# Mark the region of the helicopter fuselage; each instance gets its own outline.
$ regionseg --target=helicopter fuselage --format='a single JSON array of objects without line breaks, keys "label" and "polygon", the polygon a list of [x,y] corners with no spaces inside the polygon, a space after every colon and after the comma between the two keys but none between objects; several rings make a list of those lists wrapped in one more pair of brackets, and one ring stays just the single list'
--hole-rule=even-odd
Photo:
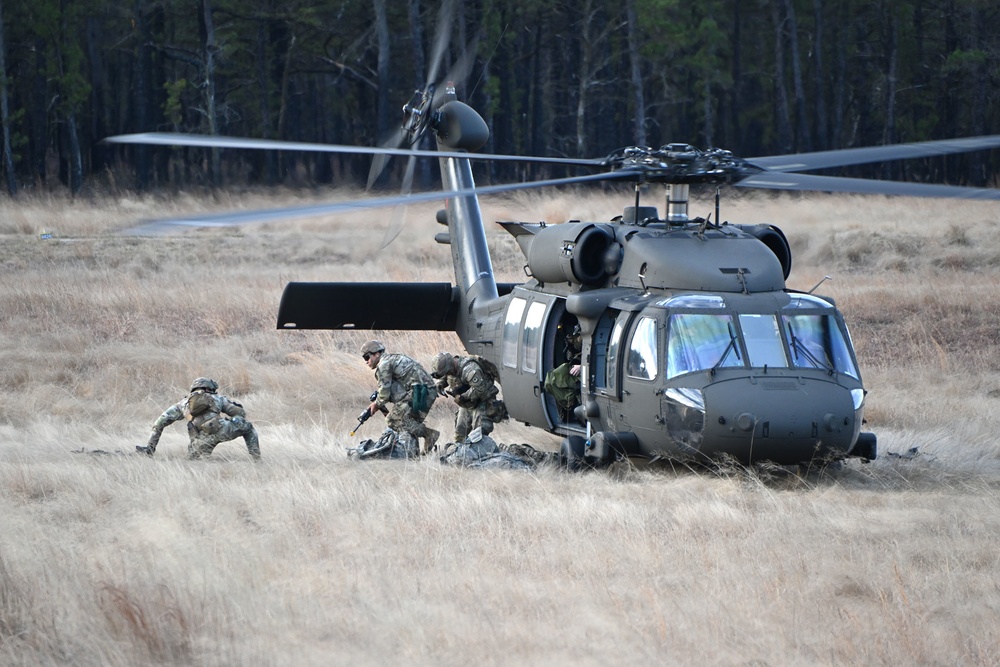
[{"label": "helicopter fuselage", "polygon": [[[631,288],[612,288],[559,296],[531,282],[513,289],[493,324],[484,325],[500,342],[499,347],[485,344],[473,351],[491,357],[500,369],[505,402],[512,418],[579,441],[584,459],[594,464],[621,457],[713,460],[728,456],[742,463],[766,460],[781,464],[800,464],[852,455],[875,456],[871,451],[855,452],[863,419],[864,392],[844,320],[831,302],[808,294],[769,292],[749,295],[667,291],[637,293]],[[546,376],[565,362],[563,340],[578,323],[583,333],[578,406],[568,411],[546,389]]]}]

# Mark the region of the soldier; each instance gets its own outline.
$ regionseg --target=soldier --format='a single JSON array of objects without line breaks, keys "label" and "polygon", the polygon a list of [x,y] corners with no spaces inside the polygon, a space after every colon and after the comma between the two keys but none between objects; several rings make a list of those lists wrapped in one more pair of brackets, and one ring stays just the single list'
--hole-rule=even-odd
[{"label": "soldier", "polygon": [[503,420],[505,411],[502,402],[496,399],[499,391],[496,385],[494,367],[483,359],[476,357],[460,357],[447,352],[442,352],[435,356],[432,365],[438,391],[452,397],[459,409],[455,422],[454,442],[463,443],[471,431],[479,427],[484,435],[491,433],[494,427],[494,421]]},{"label": "soldier", "polygon": [[413,359],[403,354],[385,354],[385,347],[380,341],[372,340],[362,345],[361,354],[368,367],[374,370],[378,385],[376,398],[369,406],[369,413],[373,416],[391,403],[386,419],[387,427],[395,431],[407,433],[415,439],[423,438],[424,442],[420,449],[422,455],[435,449],[440,433],[426,426],[424,421],[436,397],[434,381],[423,367]]},{"label": "soldier", "polygon": [[198,378],[192,383],[189,396],[167,409],[154,423],[147,445],[136,447],[137,452],[153,456],[162,433],[165,427],[183,418],[187,419],[189,436],[188,457],[194,459],[209,456],[218,444],[242,436],[252,459],[260,461],[258,435],[253,425],[245,419],[245,411],[242,405],[216,393],[218,385],[213,379]]}]

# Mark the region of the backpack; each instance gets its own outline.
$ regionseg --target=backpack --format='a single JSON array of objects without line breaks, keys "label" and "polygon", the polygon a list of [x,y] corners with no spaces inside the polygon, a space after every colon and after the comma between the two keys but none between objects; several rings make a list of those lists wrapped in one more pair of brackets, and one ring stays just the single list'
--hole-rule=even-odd
[{"label": "backpack", "polygon": [[195,392],[188,397],[187,402],[187,412],[192,417],[198,416],[207,412],[216,410],[216,403],[212,395],[204,392]]},{"label": "backpack", "polygon": [[496,365],[491,361],[481,356],[473,355],[471,358],[477,363],[478,363],[485,373],[491,378],[494,383],[500,383],[500,372]]}]

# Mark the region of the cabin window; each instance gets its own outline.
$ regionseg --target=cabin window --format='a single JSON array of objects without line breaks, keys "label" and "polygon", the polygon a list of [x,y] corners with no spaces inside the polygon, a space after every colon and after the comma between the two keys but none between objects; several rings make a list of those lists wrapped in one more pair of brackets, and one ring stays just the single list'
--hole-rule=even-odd
[{"label": "cabin window", "polygon": [[670,316],[668,325],[667,356],[667,379],[684,374],[712,368],[742,366],[743,363],[731,316],[727,314],[715,314],[681,313]]},{"label": "cabin window", "polygon": [[830,315],[810,314],[783,315],[782,320],[786,333],[794,367],[832,370],[859,379],[859,375],[850,354],[850,346],[841,331],[835,318]]},{"label": "cabin window", "polygon": [[524,324],[523,370],[532,373],[536,371],[539,348],[541,325],[546,309],[546,303],[535,302],[530,305]]},{"label": "cabin window", "polygon": [[608,346],[606,369],[606,381],[605,386],[613,393],[617,393],[618,360],[619,350],[625,327],[629,317],[623,315],[618,317],[614,324],[609,341]]},{"label": "cabin window", "polygon": [[511,300],[507,310],[503,331],[502,342],[502,362],[504,366],[514,368],[517,364],[517,355],[520,325],[526,303],[525,299],[513,297]]},{"label": "cabin window", "polygon": [[629,377],[640,379],[651,380],[657,376],[658,359],[657,346],[657,324],[655,319],[650,317],[643,317],[638,322],[632,337],[626,367],[626,372]]},{"label": "cabin window", "polygon": [[740,323],[747,348],[750,366],[755,368],[772,367],[784,367],[788,365],[778,326],[775,315],[753,314],[740,315]]}]

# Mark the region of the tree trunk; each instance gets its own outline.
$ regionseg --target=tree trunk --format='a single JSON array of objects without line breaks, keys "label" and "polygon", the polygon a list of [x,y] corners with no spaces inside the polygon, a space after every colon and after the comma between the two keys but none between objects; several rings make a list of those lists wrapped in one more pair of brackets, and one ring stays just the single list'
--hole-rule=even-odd
[{"label": "tree trunk", "polygon": [[789,36],[793,81],[796,135],[794,145],[796,151],[807,151],[810,147],[805,105],[805,97],[798,37],[797,21],[792,0],[784,0],[786,23]]},{"label": "tree trunk", "polygon": [[0,0],[0,124],[2,124],[3,158],[3,164],[8,192],[12,197],[17,191],[17,185],[11,143],[10,122],[6,62],[6,53],[5,30],[3,20],[3,13],[2,0]]},{"label": "tree trunk", "polygon": [[784,52],[784,26],[780,14],[778,4],[779,0],[772,0],[770,4],[773,26],[775,31],[774,38],[774,85],[775,109],[778,140],[778,153],[791,153],[794,147],[785,81]]},{"label": "tree trunk", "polygon": [[634,133],[633,140],[637,146],[646,146],[648,142],[646,131],[646,114],[641,66],[641,59],[639,51],[638,23],[633,0],[626,0],[625,6],[627,29],[627,35],[630,71],[630,82],[632,91],[633,103]]},{"label": "tree trunk", "polygon": [[[203,55],[203,98],[205,102],[205,112],[208,125],[208,134],[212,136],[218,136],[218,125],[216,81],[216,57],[218,49],[212,15],[211,0],[200,0],[200,26],[202,33]],[[220,150],[214,147],[210,149],[210,182],[217,187],[222,183]]]},{"label": "tree trunk", "polygon": [[[135,0],[133,15],[136,51],[133,63],[134,89],[133,104],[134,132],[145,132],[153,129],[149,111],[150,107],[151,49],[149,45],[151,41],[145,14],[142,7],[142,0]],[[134,147],[134,153],[137,189],[141,191],[149,186],[152,174],[151,146],[139,144]]]},{"label": "tree trunk", "polygon": [[815,73],[815,82],[814,93],[816,113],[816,130],[815,134],[817,150],[825,150],[830,146],[828,121],[825,97],[825,75],[823,57],[824,44],[823,39],[823,34],[825,27],[823,17],[823,0],[813,0],[814,18],[815,27],[813,48]]},{"label": "tree trunk", "polygon": [[389,109],[390,81],[390,58],[391,42],[386,11],[386,0],[373,0],[375,15],[375,30],[377,42],[377,90],[376,113],[377,137],[387,137],[390,126]]}]

